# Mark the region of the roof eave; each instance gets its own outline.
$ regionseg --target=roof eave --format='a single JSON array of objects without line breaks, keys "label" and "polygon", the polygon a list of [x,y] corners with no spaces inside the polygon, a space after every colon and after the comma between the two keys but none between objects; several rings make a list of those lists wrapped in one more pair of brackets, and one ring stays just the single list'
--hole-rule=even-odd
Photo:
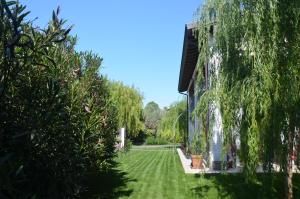
[{"label": "roof eave", "polygon": [[[187,81],[194,71],[198,57],[199,52],[198,51],[198,43],[196,37],[194,36],[192,31],[197,27],[197,23],[193,23],[185,25],[185,29],[183,47],[181,63],[180,70],[179,78],[178,89],[179,92],[183,92],[187,91],[187,88],[189,84]],[[196,47],[196,55],[197,56],[191,55],[195,53],[195,45]],[[193,63],[191,65],[190,61],[191,62]]]},{"label": "roof eave", "polygon": [[185,63],[186,53],[187,49],[186,51],[187,35],[187,25],[185,25],[185,29],[184,38],[183,45],[182,56],[180,70],[179,80],[178,87],[178,91],[180,92],[182,92],[187,91],[183,88],[182,84],[182,80],[184,71]]}]

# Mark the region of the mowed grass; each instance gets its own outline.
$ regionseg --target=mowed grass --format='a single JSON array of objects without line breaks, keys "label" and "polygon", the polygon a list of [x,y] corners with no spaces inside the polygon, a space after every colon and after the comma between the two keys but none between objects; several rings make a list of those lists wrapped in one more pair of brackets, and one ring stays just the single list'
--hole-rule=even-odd
[{"label": "mowed grass", "polygon": [[[274,180],[273,186],[266,186],[268,181],[264,175],[260,174],[257,179],[247,183],[241,174],[225,174],[203,175],[185,174],[182,167],[177,153],[171,148],[136,148],[125,154],[120,154],[117,160],[118,164],[117,169],[109,172],[104,175],[100,176],[99,181],[95,180],[95,175],[90,188],[89,194],[84,198],[121,198],[144,199],[163,199],[168,198],[172,199],[201,198],[247,198],[284,198],[283,180],[283,176],[278,174],[272,176]],[[300,198],[299,188],[300,178],[297,174],[294,179],[295,186],[294,189],[294,198]]]}]

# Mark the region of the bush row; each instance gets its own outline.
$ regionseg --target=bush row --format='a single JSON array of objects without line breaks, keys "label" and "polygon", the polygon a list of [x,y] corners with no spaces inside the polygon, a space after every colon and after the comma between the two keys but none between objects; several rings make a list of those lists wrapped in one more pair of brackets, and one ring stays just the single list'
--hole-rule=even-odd
[{"label": "bush row", "polygon": [[117,125],[116,110],[112,104],[106,79],[98,75],[102,59],[89,52],[75,52],[76,39],[68,35],[72,28],[65,28],[64,21],[58,18],[59,8],[53,15],[48,27],[41,29],[33,26],[32,23],[24,20],[28,13],[24,7],[16,2],[1,1],[0,8],[0,127],[0,198],[73,198],[80,193],[82,186],[82,178],[88,170],[98,171],[111,167],[113,158],[115,154],[115,148]]},{"label": "bush row", "polygon": [[169,142],[165,139],[161,137],[158,137],[150,136],[146,138],[146,144],[149,145],[162,145],[169,144]]}]

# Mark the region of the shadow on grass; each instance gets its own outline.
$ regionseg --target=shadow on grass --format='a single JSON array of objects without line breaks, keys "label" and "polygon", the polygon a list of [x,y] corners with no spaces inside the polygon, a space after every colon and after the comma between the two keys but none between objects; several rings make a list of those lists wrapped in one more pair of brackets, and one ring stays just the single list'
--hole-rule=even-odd
[{"label": "shadow on grass", "polygon": [[[197,174],[193,177],[201,179],[203,183],[191,189],[196,196],[200,198],[210,198],[212,192],[215,192],[214,197],[223,198],[227,197],[235,199],[239,199],[241,198],[245,199],[262,198],[284,198],[284,174],[257,174],[256,180],[250,180],[246,181],[245,177],[241,174],[209,174],[201,175]],[[300,175],[295,173],[293,179],[294,187],[293,194],[295,198],[300,198]]]},{"label": "shadow on grass", "polygon": [[191,189],[193,193],[198,197],[196,198],[207,198],[208,192],[211,188],[210,186],[206,185],[200,185],[202,186],[198,186]]},{"label": "shadow on grass", "polygon": [[95,173],[95,172],[87,174],[85,182],[86,186],[86,191],[82,194],[80,198],[83,199],[113,199],[125,196],[129,197],[133,191],[132,189],[128,189],[127,187],[127,183],[133,181],[137,181],[134,179],[129,179],[126,172],[116,169],[112,169],[110,170],[105,172],[99,173]]}]

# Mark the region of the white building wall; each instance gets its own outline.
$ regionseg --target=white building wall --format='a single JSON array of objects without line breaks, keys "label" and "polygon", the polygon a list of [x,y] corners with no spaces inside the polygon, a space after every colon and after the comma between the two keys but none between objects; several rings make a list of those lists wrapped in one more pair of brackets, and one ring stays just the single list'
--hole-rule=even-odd
[{"label": "white building wall", "polygon": [[126,133],[125,132],[125,128],[120,128],[119,133],[119,137],[120,141],[119,145],[120,149],[124,148],[125,144],[125,139]]},{"label": "white building wall", "polygon": [[216,104],[212,104],[211,107],[211,113],[214,118],[214,119],[210,121],[214,123],[211,124],[211,131],[212,135],[210,141],[210,153],[209,151],[210,157],[210,166],[213,167],[213,163],[217,161],[223,161],[224,159],[224,157],[222,157],[223,136],[222,123],[222,119],[220,110]]},{"label": "white building wall", "polygon": [[[222,122],[222,117],[220,107],[220,102],[217,95],[215,100],[209,104],[209,127],[210,139],[208,144],[209,146],[209,155],[208,159],[210,167],[214,169],[214,163],[224,161],[226,160],[226,154],[222,154],[223,142],[224,140]],[[214,83],[216,87],[216,93],[220,86],[220,82],[218,81],[219,77],[220,65],[221,57],[218,53],[214,51],[213,47],[215,46],[215,39],[212,34],[209,41],[210,51],[215,53],[210,57],[208,58],[207,63],[206,79],[208,88],[205,89],[210,89]],[[189,89],[189,96],[188,100],[189,106],[189,135],[188,139],[190,144],[193,139],[195,134],[201,127],[201,118],[197,117],[193,118],[192,114],[194,109],[201,98],[197,96],[198,93],[196,89],[198,89],[203,85],[195,85],[194,88],[193,93]],[[239,149],[239,136],[237,133],[236,140],[236,144]],[[197,83],[203,84],[203,82],[199,82],[195,81]],[[190,81],[194,81],[193,79]]]},{"label": "white building wall", "polygon": [[[224,140],[223,135],[222,118],[219,101],[218,97],[216,95],[216,99],[209,105],[210,107],[210,128],[211,128],[210,132],[212,133],[210,143],[209,142],[210,148],[210,160],[209,158],[211,168],[214,168],[214,163],[224,161],[226,156],[222,154],[223,140]],[[208,71],[209,87],[211,87],[213,83],[215,87],[215,92],[218,92],[218,88],[220,87],[219,79],[220,63],[221,58],[219,54],[215,52],[209,60],[208,65]],[[210,44],[213,46],[215,42],[215,38],[211,37]],[[209,51],[213,52],[213,48],[212,46]]]}]

